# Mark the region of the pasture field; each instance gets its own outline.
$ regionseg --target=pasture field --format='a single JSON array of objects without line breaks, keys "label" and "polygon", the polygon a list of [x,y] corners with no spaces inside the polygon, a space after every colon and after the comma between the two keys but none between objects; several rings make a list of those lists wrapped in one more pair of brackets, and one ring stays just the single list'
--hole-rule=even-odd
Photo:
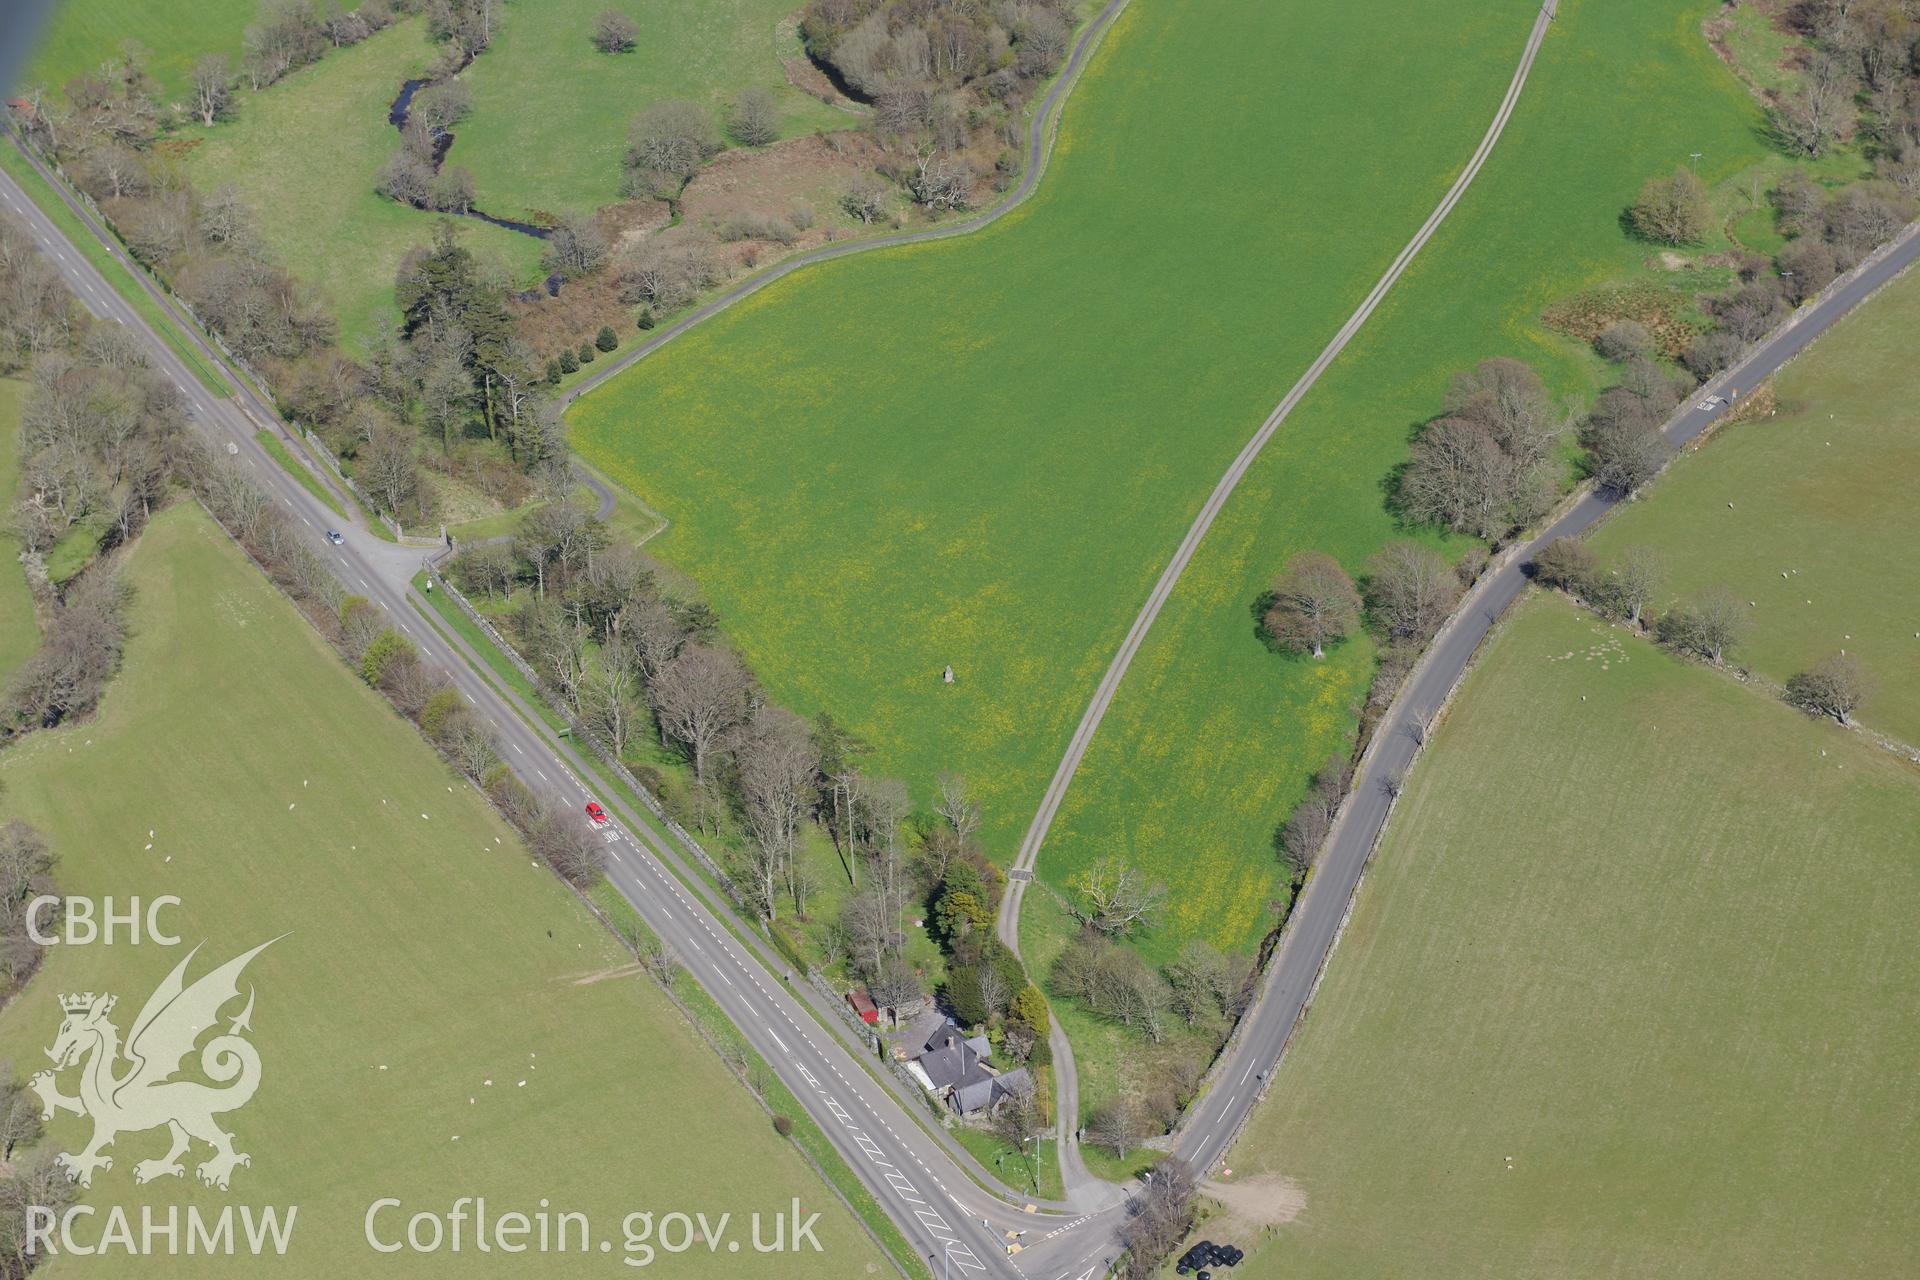
[{"label": "pasture field", "polygon": [[[434,216],[381,197],[374,189],[375,174],[399,143],[386,115],[404,80],[420,74],[433,54],[422,19],[408,19],[354,46],[335,50],[261,93],[240,95],[234,119],[205,129],[193,123],[181,129],[187,175],[204,192],[229,183],[242,192],[263,238],[297,279],[324,291],[339,322],[342,345],[351,353],[362,351],[382,319],[394,319],[394,275],[403,255],[430,242]],[[470,219],[457,219],[463,244],[516,282],[532,277],[544,248],[540,240]]]},{"label": "pasture field", "polygon": [[1056,875],[1122,845],[1139,850],[1172,886],[1195,879],[1218,892],[1185,894],[1175,903],[1159,954],[1167,955],[1187,932],[1210,932],[1218,943],[1242,945],[1274,920],[1264,909],[1277,877],[1271,837],[1331,749],[1344,750],[1370,671],[1358,644],[1321,662],[1271,654],[1252,638],[1251,604],[1295,551],[1311,547],[1331,552],[1357,576],[1381,541],[1397,532],[1383,506],[1383,485],[1417,425],[1440,410],[1452,374],[1490,356],[1514,356],[1535,364],[1556,396],[1588,397],[1598,372],[1591,353],[1545,328],[1538,318],[1547,305],[1591,287],[1644,274],[1649,248],[1625,236],[1618,217],[1645,179],[1702,149],[1701,175],[1712,182],[1758,159],[1757,111],[1698,35],[1707,4],[1666,0],[1562,3],[1513,120],[1473,187],[1362,331],[1268,446],[1216,523],[1137,656],[1065,802],[1040,866]]},{"label": "pasture field", "polygon": [[[496,216],[554,215],[591,210],[619,199],[630,122],[646,107],[666,98],[688,98],[706,105],[723,124],[738,90],[755,84],[770,90],[782,113],[782,137],[858,123],[857,119],[789,86],[779,59],[802,56],[797,36],[775,34],[782,18],[797,8],[787,0],[622,0],[610,6],[606,0],[518,0],[507,9],[499,38],[461,77],[473,92],[474,111],[458,125],[449,162],[473,170],[478,205]],[[642,31],[636,49],[621,55],[601,54],[588,41],[594,17],[611,8],[627,13]]]},{"label": "pasture field", "polygon": [[1249,1130],[1226,1160],[1234,1180],[1291,1178],[1305,1205],[1238,1270],[1249,1277],[1602,1276],[1615,1277],[1884,1277],[1920,1269],[1906,1194],[1920,1175],[1920,1131],[1910,1086],[1920,1024],[1910,993],[1920,976],[1910,925],[1920,906],[1920,772],[1892,755],[1708,669],[1682,661],[1552,595],[1525,598],[1489,643],[1404,791],[1320,991]]},{"label": "pasture field", "polygon": [[[903,777],[924,797],[940,769],[965,772],[983,795],[990,852],[1008,858],[1081,709],[1168,553],[1227,461],[1433,204],[1490,116],[1525,34],[1531,6],[1506,0],[1467,11],[1387,4],[1402,37],[1384,46],[1333,9],[1271,5],[1203,18],[1155,0],[1134,0],[1074,89],[1047,178],[1031,201],[983,232],[955,241],[866,255],[796,276],[707,322],[578,403],[570,415],[578,448],[674,522],[648,549],[694,576],[776,698],[805,713],[827,709],[877,746],[871,768]],[[1369,472],[1366,508],[1322,508],[1334,537],[1366,542],[1384,527],[1371,486],[1401,448],[1397,425],[1388,443],[1341,440],[1327,453]],[[1270,678],[1264,702],[1305,708],[1323,693]],[[1358,647],[1329,664],[1329,682],[1350,689],[1364,677]],[[1344,731],[1339,715],[1305,730],[1322,756]],[[1267,138],[1274,152],[1251,176],[1241,140]],[[1159,872],[1180,854],[1147,849]],[[1244,919],[1220,931],[1245,940]]]},{"label": "pasture field", "polygon": [[[1533,6],[1379,6],[1364,24],[1346,10],[1275,6],[1219,23],[1135,0],[1074,93],[1052,171],[1030,205],[966,241],[864,257],[792,281],[709,322],[576,407],[576,444],[675,521],[653,548],[697,577],[775,693],[803,710],[827,707],[879,745],[875,766],[924,787],[939,768],[960,768],[982,783],[995,855],[1010,855],[1079,714],[1159,569],[1225,465],[1433,206],[1487,125],[1526,34]],[[1456,370],[1499,353],[1535,359],[1559,392],[1591,391],[1597,366],[1535,319],[1550,301],[1643,269],[1617,218],[1646,176],[1703,149],[1702,174],[1715,181],[1757,159],[1756,107],[1698,34],[1706,3],[1565,4],[1501,147],[1447,225],[1245,479],[1135,661],[1039,862],[1055,886],[1103,852],[1125,855],[1185,892],[1145,946],[1159,960],[1195,934],[1244,950],[1272,923],[1267,904],[1280,890],[1269,838],[1318,764],[1347,746],[1372,663],[1368,644],[1355,640],[1316,663],[1276,657],[1256,641],[1251,605],[1292,552],[1314,545],[1356,570],[1395,531],[1381,485]],[[1175,81],[1246,89],[1175,97],[1157,91]],[[1270,138],[1274,155],[1251,170],[1240,139]]]},{"label": "pasture field", "polygon": [[[490,1256],[485,1267],[511,1275],[603,1274],[621,1258],[621,1218],[632,1210],[733,1211],[735,1232],[752,1212],[800,1202],[820,1213],[821,1254],[693,1253],[669,1259],[678,1272],[841,1277],[883,1264],[877,1251],[673,1008],[587,910],[529,856],[489,807],[337,659],[197,507],[180,503],[159,516],[131,557],[136,596],[128,657],[96,721],[34,736],[0,758],[6,813],[35,823],[55,842],[60,891],[90,897],[175,894],[183,901],[170,915],[187,946],[206,940],[192,975],[282,933],[246,972],[258,991],[252,1033],[265,1067],[258,1096],[225,1120],[252,1159],[226,1195],[170,1180],[135,1189],[130,1165],[163,1149],[164,1134],[124,1134],[88,1196],[94,1204],[260,1204],[299,1205],[297,1228],[285,1259],[58,1259],[47,1275],[466,1275],[473,1252],[384,1259],[362,1241],[367,1206],[384,1195],[443,1214],[458,1195],[487,1195],[496,1212],[551,1206],[584,1211],[615,1254]],[[56,994],[87,990],[117,992],[122,1030],[186,946],[56,947],[42,971],[0,1017],[0,1060],[36,1063],[59,1022]],[[62,1149],[85,1139],[84,1122],[64,1116],[51,1129]]]},{"label": "pasture field", "polygon": [[95,72],[104,62],[120,58],[124,43],[134,41],[143,49],[145,66],[158,85],[162,102],[180,101],[190,96],[192,65],[206,52],[228,53],[231,65],[238,69],[242,56],[244,28],[259,14],[258,0],[195,0],[190,4],[167,0],[68,0],[52,5],[23,82],[42,85],[59,94],[72,77]]},{"label": "pasture field", "polygon": [[[22,549],[16,536],[0,528],[0,683],[4,683],[18,666],[39,647],[39,635],[34,604],[19,557]],[[0,378],[0,503],[11,505],[19,489],[21,460],[17,442],[20,426],[20,403],[27,386],[19,379]]]},{"label": "pasture field", "polygon": [[1920,743],[1920,611],[1920,508],[1915,505],[1912,478],[1920,473],[1920,442],[1914,406],[1920,403],[1920,365],[1913,359],[1913,335],[1920,330],[1920,274],[1908,272],[1837,326],[1774,379],[1778,413],[1724,427],[1697,451],[1679,460],[1642,499],[1616,514],[1590,540],[1606,559],[1635,544],[1657,549],[1668,577],[1662,595],[1675,600],[1719,584],[1753,605],[1748,635],[1735,652],[1739,661],[1778,683],[1839,648],[1860,659],[1876,686],[1860,714],[1865,723],[1912,743]]}]

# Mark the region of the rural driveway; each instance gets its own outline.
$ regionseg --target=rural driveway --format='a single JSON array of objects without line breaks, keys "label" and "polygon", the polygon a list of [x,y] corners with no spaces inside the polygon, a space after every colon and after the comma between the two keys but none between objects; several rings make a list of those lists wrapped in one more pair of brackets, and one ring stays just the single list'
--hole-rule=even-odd
[{"label": "rural driveway", "polygon": [[[1458,178],[1366,297],[1248,441],[1216,485],[1142,607],[1093,695],[1045,792],[1012,865],[999,913],[998,935],[1010,949],[1019,952],[1019,913],[1042,845],[1080,763],[1133,658],[1218,514],[1267,442],[1359,330],[1458,203],[1491,154],[1518,103],[1537,54],[1554,17],[1557,0],[1546,0],[1539,10],[1509,86],[1489,128]],[[1089,1176],[1078,1152],[1076,1133],[1078,1082],[1070,1045],[1056,1023],[1050,1043],[1054,1053],[1060,1167],[1071,1196],[1084,1186]]]}]

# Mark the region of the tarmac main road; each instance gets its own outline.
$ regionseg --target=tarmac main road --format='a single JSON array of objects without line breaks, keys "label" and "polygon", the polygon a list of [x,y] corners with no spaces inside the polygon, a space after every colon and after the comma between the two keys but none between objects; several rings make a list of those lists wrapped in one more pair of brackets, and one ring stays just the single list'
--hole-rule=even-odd
[{"label": "tarmac main road", "polygon": [[[1305,1011],[1393,804],[1396,780],[1403,777],[1488,633],[1527,585],[1527,568],[1537,550],[1555,538],[1580,534],[1598,521],[1620,501],[1609,493],[1589,489],[1577,496],[1542,533],[1503,554],[1475,585],[1429,647],[1379,725],[1356,773],[1351,794],[1326,842],[1305,893],[1292,916],[1260,994],[1214,1074],[1214,1084],[1183,1120],[1175,1150],[1204,1172],[1213,1166],[1239,1131]],[[1736,400],[1740,390],[1751,390],[1920,257],[1920,223],[1915,223],[1756,345],[1734,367],[1704,385],[1661,429],[1676,449],[1700,437]]]},{"label": "tarmac main road", "polygon": [[[675,848],[615,796],[600,796],[620,821],[607,861],[611,880],[794,1093],[856,1174],[936,1271],[1077,1280],[1101,1274],[1116,1254],[1117,1207],[1110,1196],[1078,1217],[1025,1211],[973,1183],[962,1158],[910,1116],[905,1088],[867,1074],[854,1036],[811,990],[792,990],[781,978],[783,966],[723,904],[703,901],[686,887],[699,883]],[[1174,1149],[1203,1171],[1212,1168],[1240,1128],[1306,1007],[1392,803],[1385,781],[1403,776],[1433,715],[1444,706],[1485,635],[1525,586],[1524,564],[1543,542],[1588,528],[1614,504],[1608,497],[1586,492],[1535,540],[1508,553],[1480,580],[1431,646],[1384,718],[1356,773],[1354,791],[1329,838],[1257,1000],[1215,1071],[1214,1084],[1182,1122]],[[233,400],[213,395],[8,175],[0,174],[0,203],[24,222],[86,309],[141,336],[155,368],[175,382],[197,426],[218,446],[228,447],[268,493],[319,538],[326,527],[340,527],[347,545],[330,549],[342,581],[377,601],[495,728],[506,760],[530,784],[579,804],[588,797],[580,756],[525,706],[481,677],[479,655],[425,621],[427,607],[410,590],[420,553],[377,539],[358,522],[344,524],[257,444],[255,430],[286,428],[188,324],[178,328],[237,388]],[[1920,256],[1918,223],[1809,305],[1696,395],[1663,429],[1676,446],[1698,437],[1724,409],[1707,398],[1757,384]],[[1458,186],[1321,359],[1330,361],[1464,189]],[[1550,0],[1537,21],[1513,89],[1468,173],[1477,168],[1509,112],[1553,11]],[[1255,453],[1306,389],[1297,385],[1248,447]],[[92,234],[121,257],[114,239],[69,200]],[[164,309],[171,304],[136,271],[135,275]],[[1220,501],[1239,476],[1230,471]]]},{"label": "tarmac main road", "polygon": [[[703,901],[688,886],[700,883],[677,850],[617,796],[596,793],[581,780],[589,771],[572,744],[553,734],[532,710],[478,674],[486,665],[462,641],[428,622],[432,610],[410,587],[424,553],[375,538],[361,521],[343,521],[264,451],[255,432],[287,429],[189,324],[177,328],[237,389],[227,400],[205,389],[175,353],[8,175],[0,172],[0,205],[26,225],[83,307],[103,320],[120,324],[143,340],[151,366],[174,383],[199,431],[242,466],[270,497],[308,529],[344,585],[378,603],[432,664],[442,669],[498,736],[502,757],[530,786],[576,806],[598,797],[618,820],[608,848],[607,877],[715,1001],[824,1131],[828,1139],[936,1274],[1055,1278],[1092,1245],[1085,1221],[1036,1210],[988,1191],[971,1179],[963,1159],[910,1115],[904,1086],[879,1081],[856,1059],[865,1050],[813,988],[784,981],[785,967],[723,903]],[[118,243],[71,199],[68,207],[124,262]],[[165,308],[172,304],[137,271],[142,286]],[[342,533],[344,546],[329,546],[322,537],[329,527]],[[1009,1255],[1009,1246],[1030,1240],[1035,1247]],[[1093,1275],[1090,1263],[1068,1275]]]}]

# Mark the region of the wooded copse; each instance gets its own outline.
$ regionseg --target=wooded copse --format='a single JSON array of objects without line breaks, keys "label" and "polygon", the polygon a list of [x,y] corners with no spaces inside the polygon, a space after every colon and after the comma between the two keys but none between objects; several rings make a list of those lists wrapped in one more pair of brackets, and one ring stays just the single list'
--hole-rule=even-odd
[{"label": "wooded copse", "polygon": [[1920,17],[1903,0],[1807,0],[1791,9],[1791,20],[1811,46],[1811,55],[1804,59],[1798,84],[1788,93],[1771,95],[1770,116],[1776,137],[1784,148],[1816,158],[1857,130],[1871,138],[1876,173],[1911,197],[1920,196]]},{"label": "wooded copse", "polygon": [[[874,107],[868,128],[888,152],[880,171],[929,211],[947,211],[972,205],[983,182],[1003,191],[1016,179],[1022,164],[1023,111],[1040,83],[1060,69],[1071,47],[1075,6],[1060,0],[987,5],[964,0],[812,0],[803,11],[801,29],[810,56],[833,70],[839,81]],[[857,183],[845,195],[846,208],[865,223],[874,220],[871,184]]]},{"label": "wooded copse", "polygon": [[[599,520],[580,506],[557,500],[532,511],[513,540],[467,548],[448,563],[446,574],[464,591],[504,615],[502,628],[558,705],[589,728],[654,792],[677,821],[709,838],[754,909],[801,964],[843,967],[886,1007],[909,1008],[927,992],[927,980],[908,959],[908,913],[917,907],[947,956],[946,1004],[964,1024],[982,1027],[1016,1061],[1044,1050],[1048,1025],[1045,1004],[1016,958],[994,939],[992,925],[1004,879],[976,842],[981,815],[963,779],[949,774],[934,780],[933,815],[918,814],[907,784],[862,769],[866,746],[826,714],[810,722],[770,702],[742,658],[726,643],[714,613],[676,576],[631,546],[615,543]],[[837,915],[823,924],[821,949],[813,954],[785,923],[810,920],[822,873],[805,852],[809,829],[830,839],[846,880]],[[645,763],[654,740],[686,761],[685,774]]]},{"label": "wooded copse", "polygon": [[[137,55],[129,55],[69,84],[64,106],[36,93],[14,117],[23,136],[59,162],[125,239],[134,257],[165,281],[227,346],[259,372],[289,418],[317,431],[372,501],[405,524],[428,523],[437,513],[433,487],[419,470],[422,462],[509,507],[525,501],[548,462],[566,457],[558,410],[545,402],[561,371],[554,353],[532,350],[505,306],[510,283],[493,278],[459,243],[451,224],[422,224],[423,247],[401,263],[396,284],[402,315],[376,335],[365,361],[352,360],[335,345],[337,327],[320,294],[272,261],[243,198],[229,187],[205,194],[192,186],[161,143],[172,123]],[[498,24],[497,2],[429,3],[429,26],[454,66],[473,55]],[[584,220],[556,231],[553,269],[570,278],[600,269],[605,257],[591,247],[597,232]],[[421,136],[460,118],[466,87],[452,82],[422,91],[416,114]],[[333,23],[307,5],[271,4],[262,24]],[[371,1],[361,9],[375,28],[405,10]],[[23,301],[8,314],[28,318],[34,310]],[[418,448],[422,435],[440,445],[437,451]]]},{"label": "wooded copse", "polygon": [[[176,389],[150,369],[138,344],[116,326],[98,323],[78,308],[19,222],[0,214],[0,373],[26,373],[19,437],[22,494],[7,508],[7,523],[23,547],[21,561],[42,620],[42,646],[13,673],[0,703],[0,741],[90,713],[120,662],[127,592],[109,564],[96,564],[93,557],[128,543],[166,499],[185,450],[184,409]],[[66,538],[87,539],[79,575],[57,587],[48,577],[44,555]]]}]

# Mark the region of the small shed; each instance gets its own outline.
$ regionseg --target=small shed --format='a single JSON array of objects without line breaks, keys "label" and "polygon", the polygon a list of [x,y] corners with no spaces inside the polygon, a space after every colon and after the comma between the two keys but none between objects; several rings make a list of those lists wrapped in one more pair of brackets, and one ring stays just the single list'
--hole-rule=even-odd
[{"label": "small shed", "polygon": [[846,998],[849,1004],[861,1021],[869,1025],[876,1025],[879,1020],[879,1011],[869,992],[864,987],[856,987],[848,992]]}]

